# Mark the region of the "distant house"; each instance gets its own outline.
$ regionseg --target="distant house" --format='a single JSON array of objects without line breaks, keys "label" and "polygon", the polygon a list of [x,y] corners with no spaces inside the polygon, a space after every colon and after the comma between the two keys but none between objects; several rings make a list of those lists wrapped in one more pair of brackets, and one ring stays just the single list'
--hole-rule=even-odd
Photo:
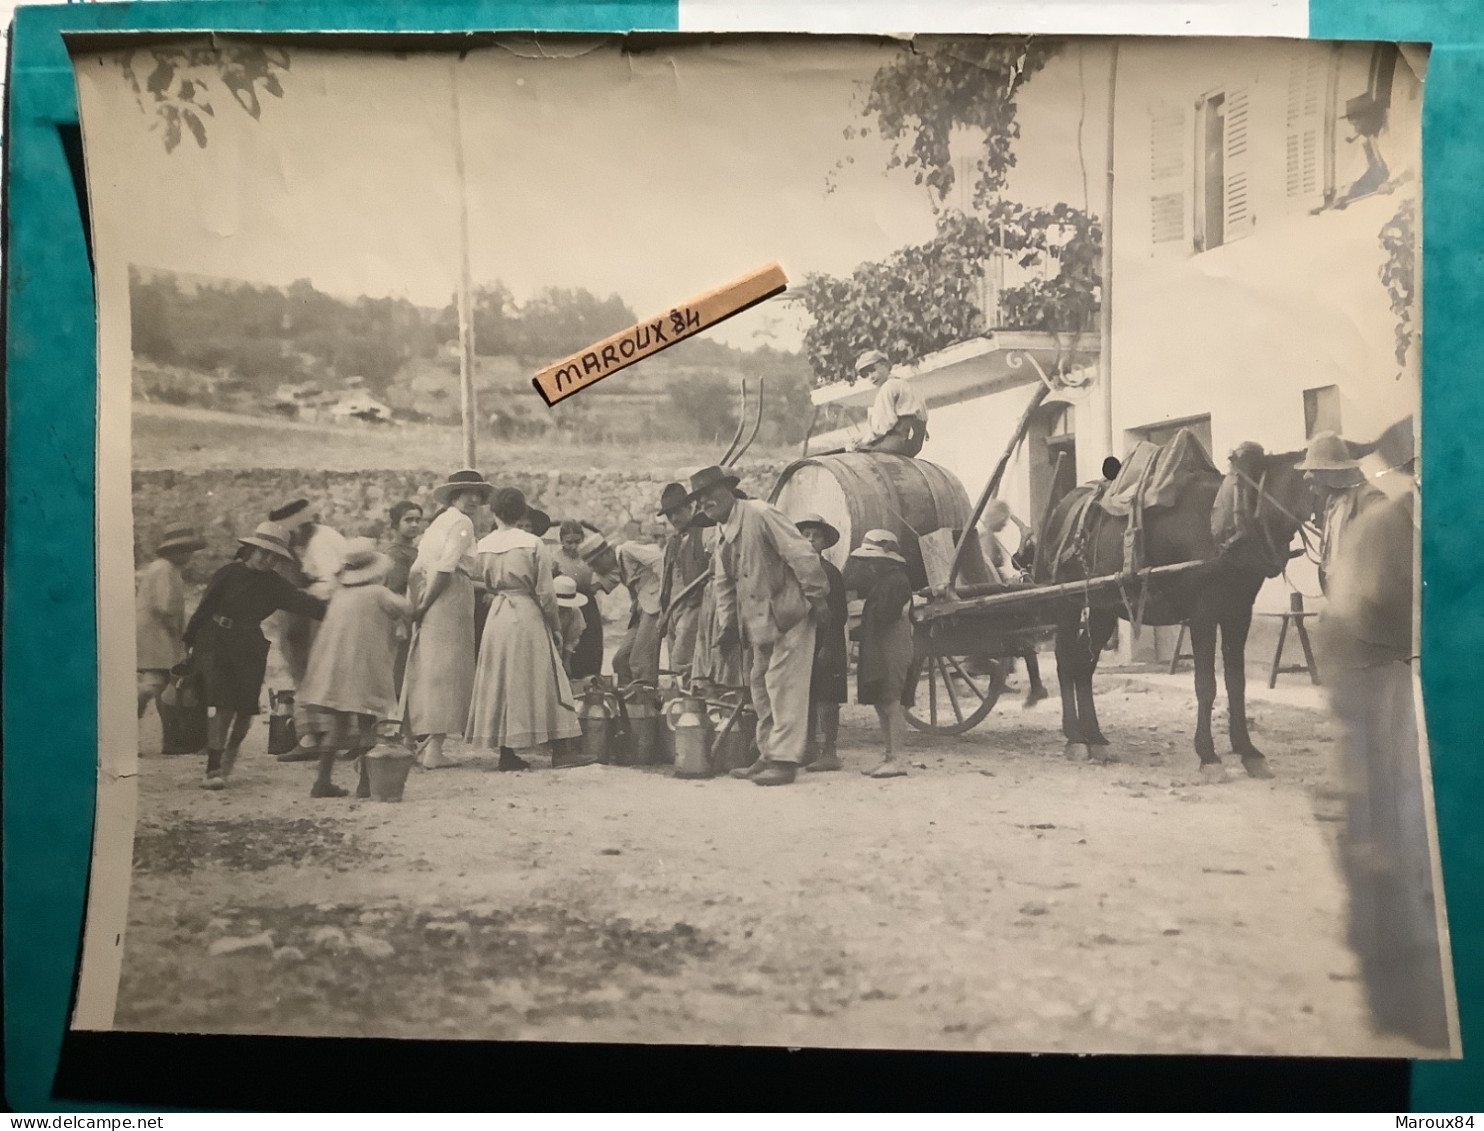
[{"label": "distant house", "polygon": [[334,403],[328,406],[328,414],[331,419],[339,421],[354,419],[370,423],[393,423],[393,413],[389,407],[376,400],[363,390],[356,390],[341,395]]},{"label": "distant house", "polygon": [[[1389,256],[1379,240],[1384,227],[1419,196],[1421,78],[1396,46],[1309,41],[1234,43],[1199,53],[1159,40],[1128,40],[1121,49],[1117,86],[1112,251],[1112,328],[1108,386],[1098,379],[1098,335],[1056,340],[1046,334],[1001,330],[923,358],[899,371],[921,390],[932,411],[923,457],[955,471],[973,497],[985,485],[1040,377],[1028,356],[1051,376],[1058,366],[1070,373],[1036,413],[999,491],[1019,515],[1035,525],[1069,486],[1096,478],[1106,454],[1122,456],[1139,440],[1162,441],[1183,425],[1195,433],[1219,468],[1236,443],[1253,439],[1271,451],[1297,450],[1322,429],[1366,441],[1419,407],[1416,342],[1399,365],[1395,352],[1396,317],[1380,273]],[[816,405],[868,406],[874,388],[844,383],[815,390]],[[1301,591],[1318,593],[1312,570],[1300,559],[1288,572]],[[1281,578],[1263,590],[1259,610],[1287,605]],[[813,439],[811,451],[841,446],[849,429]],[[1157,634],[1166,655],[1173,635]]]}]

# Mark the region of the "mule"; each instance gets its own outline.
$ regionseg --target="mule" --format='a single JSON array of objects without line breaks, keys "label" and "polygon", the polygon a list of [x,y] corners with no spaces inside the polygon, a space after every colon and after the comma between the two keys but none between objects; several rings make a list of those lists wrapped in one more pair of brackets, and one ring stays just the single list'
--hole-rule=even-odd
[{"label": "mule", "polygon": [[[1297,466],[1303,452],[1266,455],[1255,444],[1239,447],[1245,461],[1240,472],[1233,470],[1245,487],[1235,496],[1245,501],[1244,536],[1220,550],[1212,529],[1212,512],[1224,478],[1218,471],[1194,472],[1172,505],[1148,510],[1143,515],[1142,566],[1160,566],[1195,561],[1214,562],[1213,568],[1192,577],[1172,577],[1152,589],[1141,611],[1136,592],[1128,598],[1135,607],[1074,609],[1058,621],[1055,640],[1067,757],[1109,760],[1095,705],[1092,676],[1118,621],[1137,613],[1143,625],[1187,625],[1194,659],[1198,714],[1194,746],[1204,775],[1218,777],[1225,773],[1212,736],[1211,717],[1216,694],[1215,651],[1219,632],[1229,710],[1229,732],[1233,751],[1253,778],[1273,777],[1264,755],[1251,740],[1245,707],[1245,652],[1255,598],[1265,581],[1281,573],[1290,556],[1289,544],[1312,509],[1309,488]],[[1065,582],[1118,573],[1125,569],[1124,540],[1128,519],[1110,515],[1092,501],[1080,538],[1072,529],[1079,506],[1099,485],[1085,485],[1072,490],[1051,511],[1036,562],[1035,579],[1038,583]],[[1071,554],[1059,549],[1069,537],[1077,542]]]}]

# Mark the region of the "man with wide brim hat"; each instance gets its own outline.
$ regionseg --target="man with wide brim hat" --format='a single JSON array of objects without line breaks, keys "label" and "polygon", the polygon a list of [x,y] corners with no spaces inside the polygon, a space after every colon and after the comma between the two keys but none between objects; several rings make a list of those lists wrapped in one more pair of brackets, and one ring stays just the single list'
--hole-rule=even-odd
[{"label": "man with wide brim hat", "polygon": [[712,526],[681,483],[671,482],[662,489],[659,514],[665,517],[673,530],[664,545],[661,594],[662,623],[668,648],[668,668],[687,673],[693,665],[705,586],[710,564],[706,530]]},{"label": "man with wide brim hat", "polygon": [[922,397],[909,382],[891,375],[891,362],[881,351],[868,350],[859,357],[856,364],[856,379],[866,378],[878,386],[878,392],[868,413],[865,434],[850,446],[856,450],[866,450],[915,457],[920,451],[927,437],[928,408]]},{"label": "man with wide brim hat", "polygon": [[494,487],[478,471],[467,469],[454,472],[431,492],[444,509],[430,522],[421,539],[408,581],[414,626],[403,677],[400,714],[408,733],[417,743],[418,764],[425,769],[447,768],[457,763],[442,752],[448,735],[464,733],[473,696],[477,650],[475,576],[477,572],[474,514],[493,497]]},{"label": "man with wide brim hat", "polygon": [[840,706],[848,697],[848,659],[846,633],[848,618],[848,595],[840,571],[825,555],[825,551],[837,545],[840,532],[821,515],[811,512],[798,519],[795,525],[817,552],[829,584],[826,615],[817,625],[814,657],[810,685],[810,712],[803,766],[811,772],[837,771],[842,768],[837,752]]},{"label": "man with wide brim hat", "polygon": [[1326,590],[1329,568],[1340,552],[1347,529],[1364,509],[1387,498],[1382,491],[1371,484],[1343,438],[1331,430],[1317,433],[1311,440],[1303,460],[1295,466],[1303,472],[1313,494],[1314,502],[1313,513],[1321,532],[1318,570],[1321,590]]},{"label": "man with wide brim hat", "polygon": [[[149,704],[157,701],[169,683],[171,669],[184,659],[185,649],[182,640],[185,624],[183,571],[193,554],[206,546],[194,528],[186,524],[167,527],[156,546],[154,559],[136,574],[136,650],[138,717],[142,719]],[[196,751],[180,749],[172,734],[166,733],[162,749],[166,753],[192,753]],[[162,723],[169,732],[168,712],[161,711]]]},{"label": "man with wide brim hat", "polygon": [[792,784],[805,752],[808,728],[810,675],[814,659],[817,624],[828,616],[829,585],[818,554],[785,513],[767,502],[736,498],[737,477],[714,465],[691,476],[691,495],[717,527],[718,546],[714,552],[712,574],[720,648],[740,646],[751,651],[750,690],[757,721],[756,741],[761,757],[747,773],[756,784],[770,786]]},{"label": "man with wide brim hat", "polygon": [[[342,753],[358,758],[378,744],[377,724],[398,714],[395,674],[397,628],[411,617],[411,601],[380,584],[393,563],[368,537],[347,542],[344,566],[312,648],[307,672],[296,698],[295,727],[301,749],[318,756],[318,771],[310,795],[317,798],[345,797],[348,792],[331,781],[336,758]],[[369,797],[369,780],[362,762],[357,796]]]}]

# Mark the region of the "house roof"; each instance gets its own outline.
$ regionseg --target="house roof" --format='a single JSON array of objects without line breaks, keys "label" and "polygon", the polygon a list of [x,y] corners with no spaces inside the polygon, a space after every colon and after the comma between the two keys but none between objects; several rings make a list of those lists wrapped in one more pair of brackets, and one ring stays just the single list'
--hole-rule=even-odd
[{"label": "house roof", "polygon": [[[1048,332],[1004,330],[959,343],[924,357],[910,365],[895,367],[893,375],[909,381],[932,409],[1038,381],[1036,366],[1024,363],[1027,355],[1048,374],[1095,366],[1100,347],[1096,333],[1057,336]],[[813,404],[847,407],[869,407],[876,394],[876,387],[867,380],[833,383],[812,391]]]}]

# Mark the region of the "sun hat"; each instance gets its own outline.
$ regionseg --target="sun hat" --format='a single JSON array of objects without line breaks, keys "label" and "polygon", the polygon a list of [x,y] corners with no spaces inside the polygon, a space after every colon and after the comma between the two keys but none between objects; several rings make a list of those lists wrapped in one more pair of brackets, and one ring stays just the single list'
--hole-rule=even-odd
[{"label": "sun hat", "polygon": [[1351,455],[1343,439],[1334,431],[1326,431],[1315,434],[1309,445],[1304,460],[1297,465],[1298,470],[1309,471],[1346,471],[1358,469],[1358,463]]},{"label": "sun hat", "polygon": [[532,534],[539,538],[544,537],[552,525],[552,519],[547,513],[533,506],[528,505],[525,517],[522,521],[529,520]]},{"label": "sun hat", "polygon": [[889,359],[880,351],[872,349],[865,352],[860,355],[855,364],[855,373],[859,375],[878,363],[889,363]]},{"label": "sun hat", "polygon": [[279,522],[267,521],[258,525],[253,534],[237,539],[240,544],[256,547],[293,561],[294,557],[289,542],[289,533]]},{"label": "sun hat", "polygon": [[827,540],[825,548],[829,548],[838,543],[840,536],[839,530],[817,513],[809,513],[797,520],[795,525],[801,532],[805,532],[808,527],[820,528],[826,535]]},{"label": "sun hat", "polygon": [[378,551],[375,542],[368,538],[357,538],[347,541],[343,567],[339,575],[340,584],[348,587],[378,583],[385,577],[392,564],[390,557]]},{"label": "sun hat", "polygon": [[576,582],[573,578],[565,575],[559,575],[554,580],[557,603],[560,606],[570,608],[580,608],[588,605],[588,597],[578,592]]},{"label": "sun hat", "polygon": [[308,499],[299,498],[269,512],[269,521],[279,524],[286,530],[293,531],[311,522],[315,515],[310,511]]},{"label": "sun hat", "polygon": [[578,547],[578,555],[586,562],[590,563],[604,552],[610,549],[609,543],[601,533],[593,531],[588,533]]},{"label": "sun hat", "polygon": [[187,550],[197,551],[205,548],[206,544],[193,527],[188,525],[173,525],[165,530],[155,550],[157,555],[173,550]]},{"label": "sun hat", "polygon": [[867,531],[863,537],[862,544],[852,551],[850,556],[855,558],[892,560],[905,565],[905,559],[900,553],[900,547],[897,537],[889,531],[881,529]]},{"label": "sun hat", "polygon": [[494,485],[490,483],[476,470],[464,469],[452,473],[446,481],[433,489],[432,496],[439,504],[448,505],[450,496],[454,491],[465,490],[474,490],[480,493],[482,501],[487,503],[495,490]]},{"label": "sun hat", "polygon": [[725,486],[736,493],[741,479],[728,469],[713,465],[701,469],[690,477],[690,489],[684,501],[694,501],[716,486]]}]

